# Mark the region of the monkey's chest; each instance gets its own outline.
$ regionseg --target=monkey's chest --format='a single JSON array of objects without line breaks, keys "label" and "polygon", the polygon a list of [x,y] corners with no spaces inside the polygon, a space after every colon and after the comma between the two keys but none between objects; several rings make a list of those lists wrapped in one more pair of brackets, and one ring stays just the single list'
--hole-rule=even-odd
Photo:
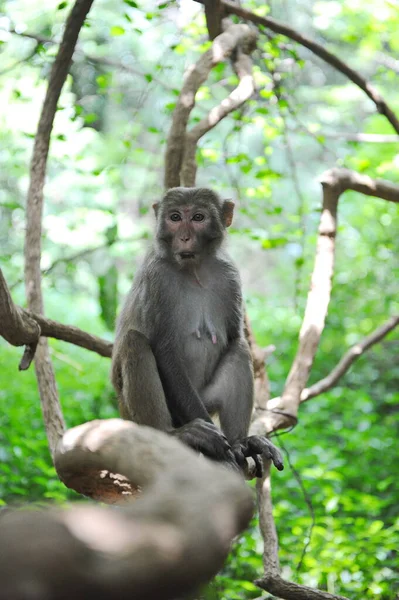
[{"label": "monkey's chest", "polygon": [[193,385],[199,389],[208,383],[212,376],[227,343],[227,321],[225,317],[226,311],[222,301],[217,294],[201,289],[190,294],[185,304],[191,308],[187,311],[183,311],[184,317],[182,325],[184,331],[182,336],[183,346],[182,358]]}]

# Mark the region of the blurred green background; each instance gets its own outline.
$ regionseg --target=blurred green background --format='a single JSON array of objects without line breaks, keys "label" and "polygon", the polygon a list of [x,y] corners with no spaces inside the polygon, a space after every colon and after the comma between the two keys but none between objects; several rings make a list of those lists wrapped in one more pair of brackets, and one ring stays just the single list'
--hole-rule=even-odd
[{"label": "blurred green background", "polygon": [[[209,46],[202,6],[189,0],[174,2],[96,0],[81,35],[56,117],[46,183],[42,265],[46,315],[112,340],[115,316],[151,236],[153,220],[149,207],[162,193],[164,150],[171,116],[186,68]],[[272,395],[280,394],[294,354],[313,262],[321,199],[319,176],[327,169],[340,165],[399,184],[398,138],[366,142],[354,141],[359,133],[393,135],[392,128],[363,92],[305,49],[267,30],[261,36],[254,56],[257,96],[200,140],[197,184],[210,186],[238,203],[228,245],[242,272],[246,302],[259,345],[276,345],[268,366]],[[278,529],[283,576],[358,600],[394,600],[399,589],[399,474],[398,437],[399,391],[398,334],[394,332],[364,355],[331,391],[301,406],[299,427],[280,438],[301,481],[290,468],[274,476],[274,511]],[[71,2],[11,0],[0,4],[0,262],[16,303],[24,304],[23,274],[24,210],[33,141],[48,76]],[[399,310],[397,242],[399,234],[397,205],[348,192],[340,200],[336,271],[329,314],[310,382],[327,375],[345,351]],[[247,0],[244,7],[275,17],[323,44],[371,80],[399,114],[399,4],[388,0],[315,2],[304,0],[262,2]],[[33,369],[18,374],[20,351],[0,341],[0,504],[76,499],[58,480],[49,456]],[[61,400],[68,426],[117,415],[115,397],[109,381],[110,361],[65,343],[50,341]],[[208,600],[268,597],[251,583],[262,574],[262,545],[255,519],[253,526],[237,543],[224,570],[202,594]],[[234,88],[237,80],[228,63],[214,69],[207,84],[201,87],[191,119],[192,125]]]}]

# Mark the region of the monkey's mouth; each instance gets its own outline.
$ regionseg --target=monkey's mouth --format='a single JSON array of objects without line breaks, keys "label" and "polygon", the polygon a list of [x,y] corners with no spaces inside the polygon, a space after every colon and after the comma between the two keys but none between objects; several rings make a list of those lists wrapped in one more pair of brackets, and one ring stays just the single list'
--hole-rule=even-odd
[{"label": "monkey's mouth", "polygon": [[195,253],[193,252],[183,252],[179,253],[179,255],[182,260],[194,259],[195,257]]}]

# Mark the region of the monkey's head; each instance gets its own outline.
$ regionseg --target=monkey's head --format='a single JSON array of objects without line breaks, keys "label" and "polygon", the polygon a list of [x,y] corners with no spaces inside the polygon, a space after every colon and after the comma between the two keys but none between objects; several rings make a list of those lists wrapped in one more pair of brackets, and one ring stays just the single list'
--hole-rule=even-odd
[{"label": "monkey's head", "polygon": [[216,193],[209,189],[203,188],[189,188],[179,187],[170,189],[165,195],[162,201],[153,205],[157,220],[156,238],[159,250],[164,254],[178,263],[181,267],[199,264],[204,257],[215,252],[224,240],[226,228],[232,223],[234,203],[227,200],[223,201]]}]

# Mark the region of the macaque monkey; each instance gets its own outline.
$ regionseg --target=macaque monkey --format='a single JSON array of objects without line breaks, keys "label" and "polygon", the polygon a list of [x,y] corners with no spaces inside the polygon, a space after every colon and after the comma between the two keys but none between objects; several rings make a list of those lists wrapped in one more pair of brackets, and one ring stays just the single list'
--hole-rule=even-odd
[{"label": "macaque monkey", "polygon": [[[210,458],[229,463],[233,468],[245,470],[249,455],[255,460],[257,477],[262,474],[262,456],[272,460],[279,470],[283,469],[281,454],[265,436],[248,436],[253,403],[253,373],[251,356],[243,331],[243,314],[241,284],[237,268],[223,248],[227,227],[232,223],[234,203],[222,200],[210,189],[181,187],[168,190],[162,201],[153,205],[157,221],[155,241],[134,281],[118,320],[112,366],[112,380],[118,395],[120,412],[123,418],[170,433]],[[212,418],[220,424],[220,429],[213,423]]]}]

